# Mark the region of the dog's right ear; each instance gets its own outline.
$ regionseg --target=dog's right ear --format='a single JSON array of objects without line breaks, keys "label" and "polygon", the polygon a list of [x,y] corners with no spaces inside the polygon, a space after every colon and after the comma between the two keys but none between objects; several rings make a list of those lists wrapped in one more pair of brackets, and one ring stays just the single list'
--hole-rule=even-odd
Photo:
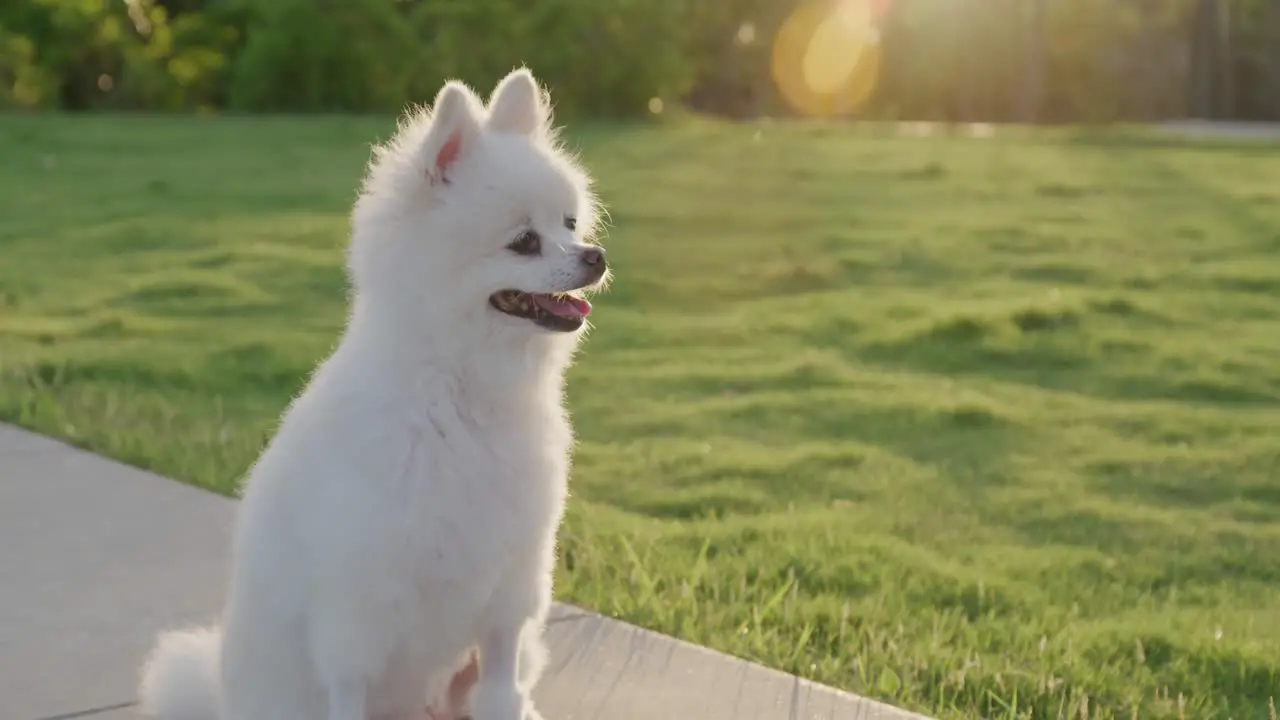
[{"label": "dog's right ear", "polygon": [[448,81],[436,96],[431,113],[431,126],[423,142],[422,156],[427,165],[425,172],[431,185],[446,185],[450,183],[450,175],[459,160],[467,154],[478,139],[481,132],[482,103],[472,90],[460,82]]},{"label": "dog's right ear", "polygon": [[532,73],[526,68],[522,67],[511,72],[500,81],[491,96],[488,108],[489,115],[487,127],[493,131],[527,135],[531,135],[545,128],[549,123],[550,111],[543,93]]}]

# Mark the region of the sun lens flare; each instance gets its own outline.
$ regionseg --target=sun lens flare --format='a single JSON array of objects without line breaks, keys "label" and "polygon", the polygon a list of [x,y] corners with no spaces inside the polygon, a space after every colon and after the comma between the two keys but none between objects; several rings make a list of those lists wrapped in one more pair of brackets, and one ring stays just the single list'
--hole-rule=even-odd
[{"label": "sun lens flare", "polygon": [[885,15],[886,0],[808,0],[797,7],[781,26],[774,42],[771,67],[774,80],[784,98],[797,112],[814,117],[848,116],[863,107],[872,95],[878,79],[881,57],[880,37],[876,22]]}]

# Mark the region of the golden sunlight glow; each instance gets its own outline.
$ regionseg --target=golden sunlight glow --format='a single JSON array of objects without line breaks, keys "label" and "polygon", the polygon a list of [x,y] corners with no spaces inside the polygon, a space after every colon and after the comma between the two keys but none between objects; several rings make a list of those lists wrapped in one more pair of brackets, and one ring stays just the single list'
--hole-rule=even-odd
[{"label": "golden sunlight glow", "polygon": [[808,0],[797,7],[782,25],[774,42],[771,67],[774,80],[784,98],[796,111],[809,116],[827,117],[851,114],[867,102],[875,88],[879,73],[881,49],[875,21],[883,14],[884,0]]}]

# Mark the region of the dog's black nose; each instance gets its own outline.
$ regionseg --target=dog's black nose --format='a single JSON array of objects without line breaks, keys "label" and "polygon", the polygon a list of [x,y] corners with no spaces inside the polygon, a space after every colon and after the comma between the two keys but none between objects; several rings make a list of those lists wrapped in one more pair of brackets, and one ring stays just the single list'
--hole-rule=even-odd
[{"label": "dog's black nose", "polygon": [[593,247],[581,251],[581,259],[584,264],[594,267],[600,266],[602,270],[606,263],[604,250],[600,248]]}]

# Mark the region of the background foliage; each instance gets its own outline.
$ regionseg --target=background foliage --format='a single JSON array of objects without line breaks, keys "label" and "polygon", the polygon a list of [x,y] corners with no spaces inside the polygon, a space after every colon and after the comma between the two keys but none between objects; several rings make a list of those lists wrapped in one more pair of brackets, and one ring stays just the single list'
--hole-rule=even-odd
[{"label": "background foliage", "polygon": [[[427,101],[445,76],[459,76],[482,87],[516,64],[527,63],[552,87],[562,116],[641,116],[655,97],[718,114],[745,116],[787,114],[769,79],[769,42],[796,0],[428,0],[8,0],[0,5],[0,108],[284,111],[291,112],[395,112],[408,103]],[[1197,43],[1212,35],[1219,117],[1280,119],[1280,0],[874,0],[884,11],[880,29],[885,71],[864,115],[902,119],[1098,121],[1183,116],[1190,107]]]}]

